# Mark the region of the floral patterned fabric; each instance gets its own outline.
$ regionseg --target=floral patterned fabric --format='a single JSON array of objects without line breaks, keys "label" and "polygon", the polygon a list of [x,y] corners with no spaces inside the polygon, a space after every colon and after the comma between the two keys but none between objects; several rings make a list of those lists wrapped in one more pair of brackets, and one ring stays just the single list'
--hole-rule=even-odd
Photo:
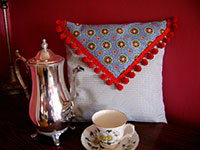
[{"label": "floral patterned fabric", "polygon": [[106,84],[110,86],[114,83],[119,91],[123,90],[123,84],[129,84],[129,78],[134,78],[135,72],[140,72],[142,69],[139,64],[145,65],[149,64],[146,58],[151,60],[158,52],[158,48],[163,48],[169,42],[171,37],[175,34],[173,32],[177,25],[176,23],[177,21],[176,17],[168,20],[149,22],[145,23],[137,22],[139,23],[119,24],[93,25],[86,25],[77,23],[73,23],[65,21],[57,21],[58,26],[56,31],[61,32],[60,38],[65,40],[66,43],[70,45],[70,48],[74,49],[75,53],[83,56],[82,61],[85,63],[87,63],[89,68],[95,68],[94,70],[97,74],[101,73],[100,78],[106,81]]},{"label": "floral patterned fabric", "polygon": [[167,25],[167,21],[156,21],[158,22],[144,23],[138,23],[107,25],[84,25],[76,23],[67,22],[66,27],[74,37],[76,37],[81,43],[104,67],[112,73],[115,78],[119,78],[120,74],[124,72],[134,61],[155,39],[165,31]]}]

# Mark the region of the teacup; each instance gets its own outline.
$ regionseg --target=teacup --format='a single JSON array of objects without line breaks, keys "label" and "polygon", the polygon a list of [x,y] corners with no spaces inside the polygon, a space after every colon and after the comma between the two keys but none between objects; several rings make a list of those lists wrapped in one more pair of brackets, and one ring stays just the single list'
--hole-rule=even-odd
[{"label": "teacup", "polygon": [[[103,110],[96,112],[92,117],[92,121],[96,128],[95,131],[95,135],[102,147],[110,149],[114,148],[125,138],[133,136],[135,129],[134,125],[125,123],[127,122],[127,118],[125,114],[119,111],[115,110]],[[124,132],[127,127],[131,127],[132,131],[131,133],[128,133],[124,135]]]}]

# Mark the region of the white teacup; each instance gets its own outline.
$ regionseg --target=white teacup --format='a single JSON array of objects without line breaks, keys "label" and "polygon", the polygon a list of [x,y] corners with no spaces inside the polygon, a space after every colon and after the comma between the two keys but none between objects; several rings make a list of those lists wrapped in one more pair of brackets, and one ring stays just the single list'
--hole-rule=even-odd
[{"label": "white teacup", "polygon": [[[127,120],[127,118],[125,114],[119,111],[115,110],[102,110],[97,112],[92,116],[92,120],[96,128],[95,131],[95,135],[96,137],[99,141],[101,145],[105,148],[115,148],[119,143],[119,142],[123,140],[124,138],[133,136],[135,129],[134,125],[130,124],[126,124]],[[127,127],[131,127],[132,128],[132,132],[124,135],[124,131]]]}]

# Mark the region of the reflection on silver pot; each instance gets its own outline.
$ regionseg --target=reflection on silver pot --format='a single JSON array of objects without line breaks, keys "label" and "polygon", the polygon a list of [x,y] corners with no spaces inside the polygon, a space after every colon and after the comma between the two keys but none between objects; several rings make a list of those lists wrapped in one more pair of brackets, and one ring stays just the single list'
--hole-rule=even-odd
[{"label": "reflection on silver pot", "polygon": [[[67,91],[63,74],[64,61],[65,59],[59,55],[55,55],[50,49],[47,49],[48,44],[44,38],[42,45],[43,50],[39,51],[35,57],[27,61],[24,57],[20,55],[18,49],[16,52],[17,58],[15,62],[15,68],[17,76],[25,92],[27,99],[30,98],[29,109],[29,115],[32,121],[36,127],[38,131],[31,137],[35,137],[38,133],[53,137],[55,145],[60,145],[59,139],[60,135],[66,131],[75,115],[75,107],[76,101],[75,103],[76,91],[75,84],[76,73],[80,71],[85,70],[81,66],[77,66],[73,71],[73,75],[72,80],[70,83],[70,92]],[[26,66],[30,67],[32,79],[32,91],[31,98],[28,92],[28,88],[23,81],[19,70],[19,61],[25,62]]]}]

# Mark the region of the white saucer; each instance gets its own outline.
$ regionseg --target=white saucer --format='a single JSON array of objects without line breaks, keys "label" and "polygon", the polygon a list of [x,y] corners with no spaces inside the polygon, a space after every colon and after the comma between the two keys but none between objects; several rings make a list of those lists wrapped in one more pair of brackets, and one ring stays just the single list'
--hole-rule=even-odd
[{"label": "white saucer", "polygon": [[[88,127],[83,131],[83,132],[81,136],[81,141],[83,146],[88,150],[112,150],[110,149],[106,149],[99,144],[98,140],[94,137],[94,133],[95,127],[96,126],[92,125]],[[136,131],[135,132],[132,137],[128,137],[121,141],[115,149],[111,149],[114,150],[135,150],[139,143],[139,137]],[[125,133],[131,132],[131,130],[127,130],[129,129],[125,130]]]}]

